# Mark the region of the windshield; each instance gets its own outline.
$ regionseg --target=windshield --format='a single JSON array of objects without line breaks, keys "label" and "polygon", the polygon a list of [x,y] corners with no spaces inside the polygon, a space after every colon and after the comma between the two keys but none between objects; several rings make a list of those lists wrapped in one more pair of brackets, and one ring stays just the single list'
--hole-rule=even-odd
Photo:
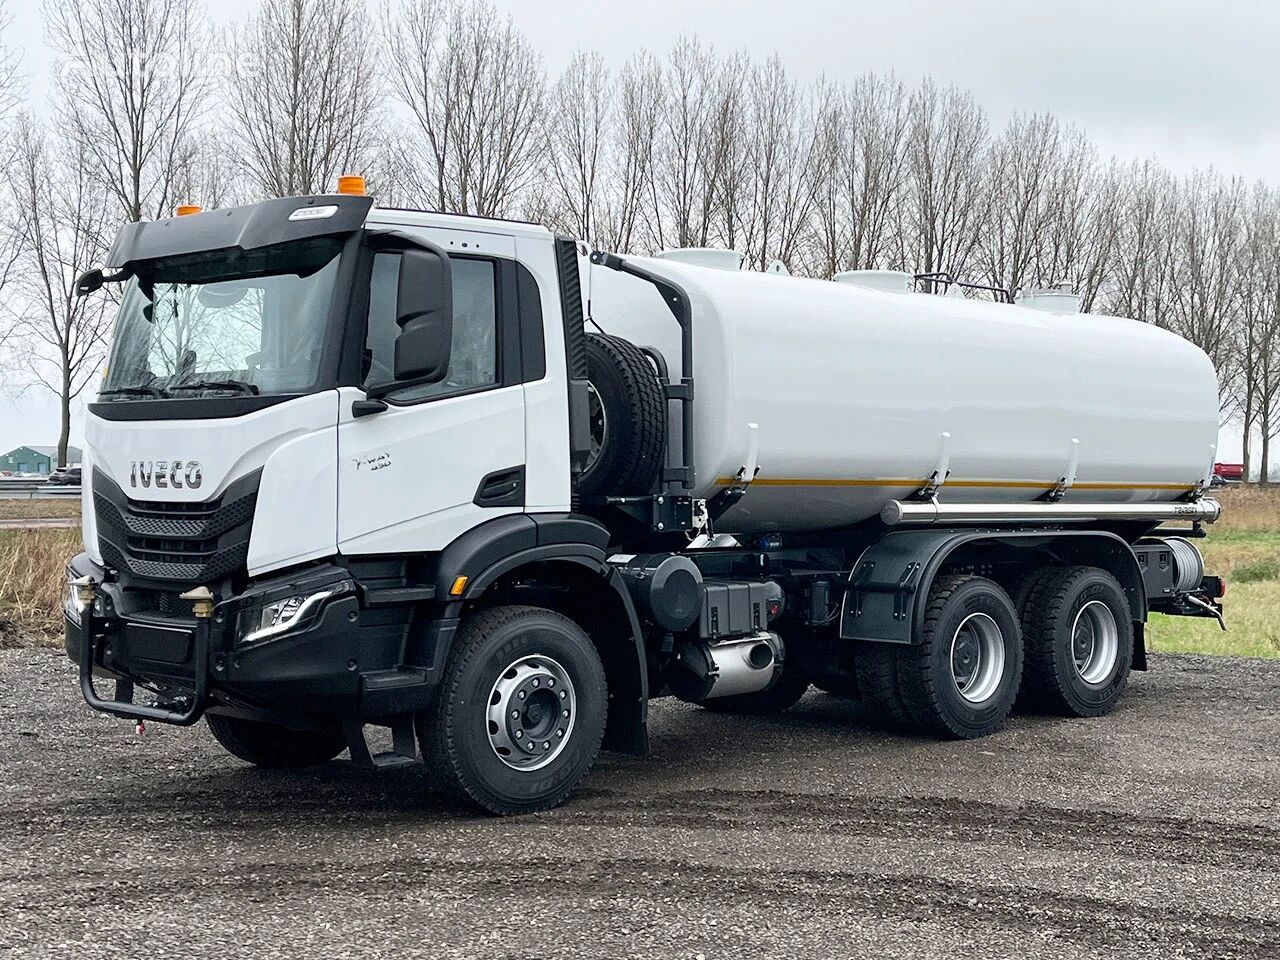
[{"label": "windshield", "polygon": [[341,246],[337,240],[325,239],[284,244],[247,253],[223,251],[144,265],[125,288],[115,327],[114,340],[100,397],[109,400],[213,394],[282,394],[308,391],[317,382]]}]

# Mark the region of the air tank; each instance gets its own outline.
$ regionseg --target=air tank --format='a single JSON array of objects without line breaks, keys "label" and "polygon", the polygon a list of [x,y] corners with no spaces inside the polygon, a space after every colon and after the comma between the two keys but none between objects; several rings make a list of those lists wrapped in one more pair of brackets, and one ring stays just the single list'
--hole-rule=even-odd
[{"label": "air tank", "polygon": [[[692,304],[695,378],[694,497],[709,498],[742,478],[751,480],[745,493],[717,524],[717,531],[742,533],[836,528],[874,517],[891,500],[909,497],[934,479],[940,502],[1030,503],[1054,491],[1066,502],[1157,502],[1178,499],[1207,480],[1216,445],[1218,409],[1216,373],[1204,352],[1169,331],[1134,320],[1061,311],[1057,301],[1026,306],[908,292],[897,277],[843,277],[836,282],[705,267],[672,259],[627,259],[682,286]],[[593,318],[605,331],[661,353],[674,378],[681,373],[679,325],[646,280],[583,261],[584,280]],[[673,416],[671,438],[678,454],[679,433]]]}]

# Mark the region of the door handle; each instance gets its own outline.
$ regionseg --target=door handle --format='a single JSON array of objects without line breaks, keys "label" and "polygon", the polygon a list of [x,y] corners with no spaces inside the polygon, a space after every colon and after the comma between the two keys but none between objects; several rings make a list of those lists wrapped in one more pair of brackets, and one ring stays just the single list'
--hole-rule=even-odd
[{"label": "door handle", "polygon": [[508,468],[490,473],[481,480],[473,501],[476,506],[487,507],[523,506],[525,502],[525,465],[512,468]]}]

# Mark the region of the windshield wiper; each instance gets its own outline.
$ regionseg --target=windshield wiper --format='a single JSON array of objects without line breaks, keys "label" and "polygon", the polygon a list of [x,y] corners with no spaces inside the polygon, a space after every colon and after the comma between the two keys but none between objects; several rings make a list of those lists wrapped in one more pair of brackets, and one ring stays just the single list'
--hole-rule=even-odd
[{"label": "windshield wiper", "polygon": [[110,396],[134,396],[163,398],[169,395],[163,391],[153,386],[124,386],[99,391],[98,398]]},{"label": "windshield wiper", "polygon": [[180,390],[216,390],[233,391],[247,395],[258,395],[260,391],[258,385],[243,380],[233,379],[224,379],[220,380],[196,380],[170,385],[168,389],[170,394]]}]

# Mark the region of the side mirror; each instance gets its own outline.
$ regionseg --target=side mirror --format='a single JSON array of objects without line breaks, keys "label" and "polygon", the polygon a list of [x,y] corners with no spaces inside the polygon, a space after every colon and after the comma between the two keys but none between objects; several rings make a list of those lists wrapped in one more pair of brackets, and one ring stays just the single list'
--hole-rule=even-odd
[{"label": "side mirror", "polygon": [[448,369],[451,350],[453,312],[451,270],[448,256],[442,251],[412,248],[403,251],[397,294],[397,323],[400,328],[394,347],[394,376],[396,381],[412,380],[418,383],[435,383],[444,379]]},{"label": "side mirror", "polygon": [[100,289],[105,283],[104,273],[101,269],[93,268],[82,274],[76,282],[75,291],[77,297],[84,297]]}]

